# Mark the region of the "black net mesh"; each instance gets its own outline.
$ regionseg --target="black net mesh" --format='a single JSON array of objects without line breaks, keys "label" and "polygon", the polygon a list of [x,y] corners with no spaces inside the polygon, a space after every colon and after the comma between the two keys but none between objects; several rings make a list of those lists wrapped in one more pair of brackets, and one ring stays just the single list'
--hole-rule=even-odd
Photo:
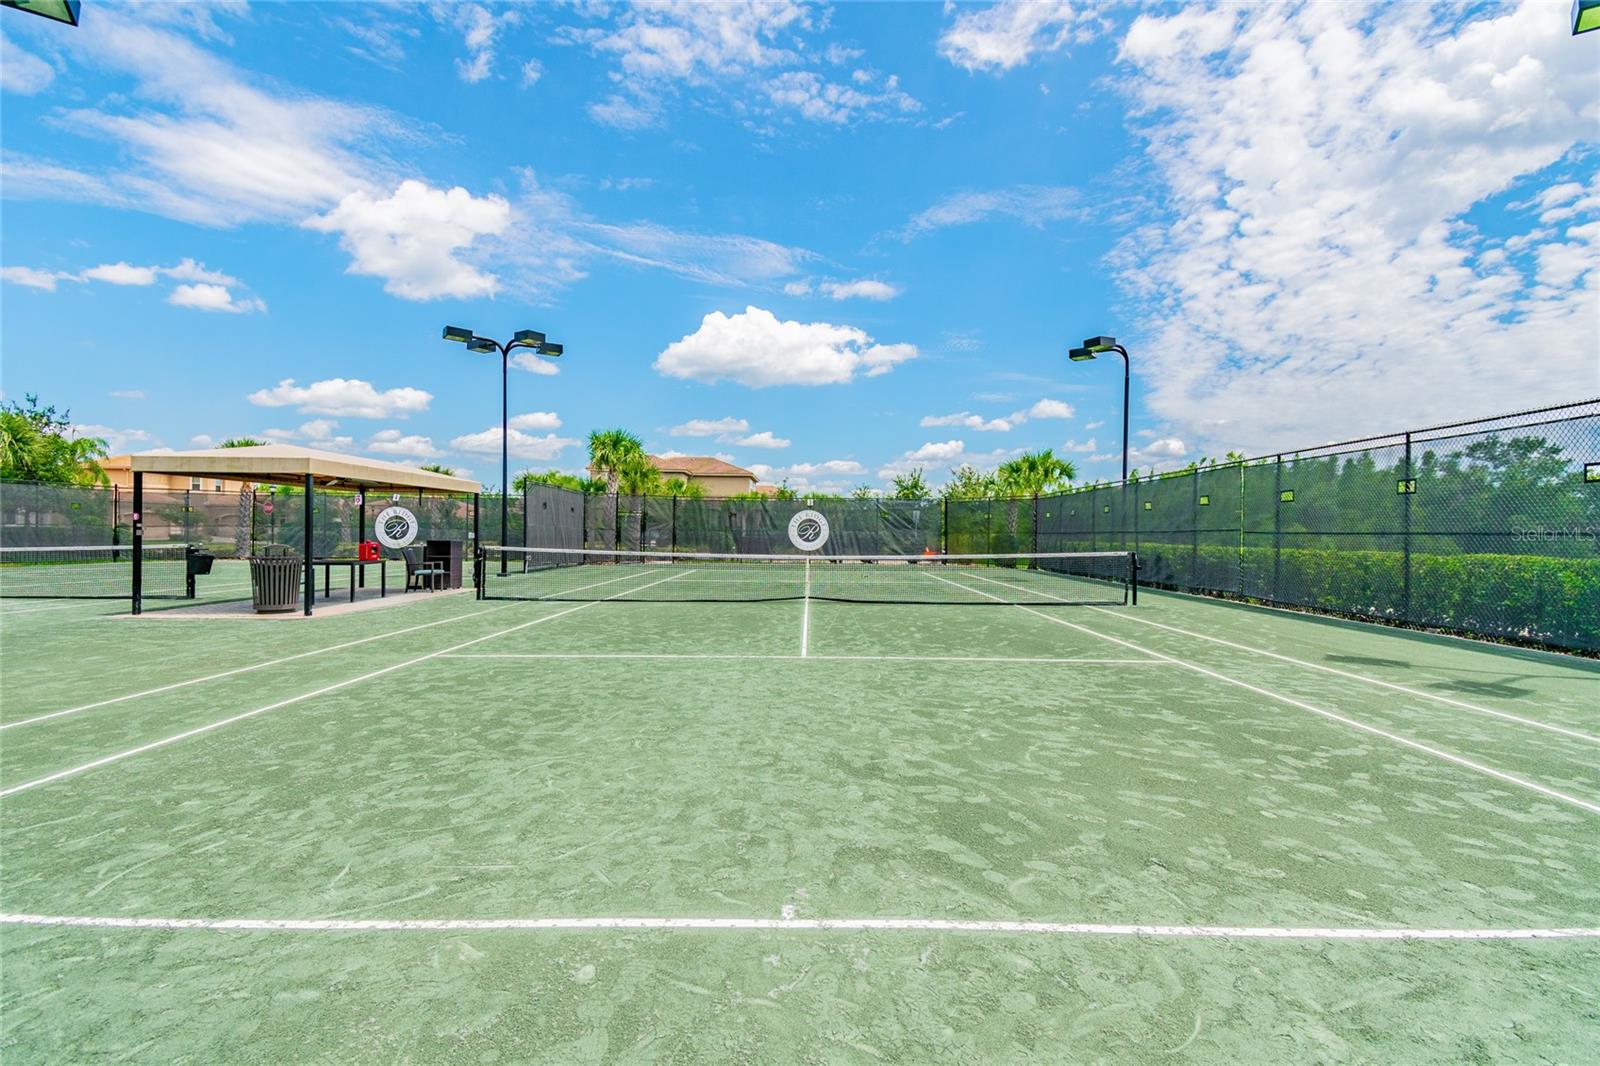
[{"label": "black net mesh", "polygon": [[24,547],[105,545],[115,542],[117,494],[113,489],[55,485],[3,480],[0,484],[0,547]]}]

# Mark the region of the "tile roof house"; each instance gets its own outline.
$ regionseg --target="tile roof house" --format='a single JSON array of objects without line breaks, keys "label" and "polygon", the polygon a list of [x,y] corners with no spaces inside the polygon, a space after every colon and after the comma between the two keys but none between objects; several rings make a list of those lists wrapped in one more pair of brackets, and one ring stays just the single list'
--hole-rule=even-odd
[{"label": "tile roof house", "polygon": [[647,458],[661,473],[664,479],[680,478],[703,489],[707,497],[722,498],[756,491],[757,476],[748,470],[714,457],[704,456],[683,456],[661,457],[651,455]]}]

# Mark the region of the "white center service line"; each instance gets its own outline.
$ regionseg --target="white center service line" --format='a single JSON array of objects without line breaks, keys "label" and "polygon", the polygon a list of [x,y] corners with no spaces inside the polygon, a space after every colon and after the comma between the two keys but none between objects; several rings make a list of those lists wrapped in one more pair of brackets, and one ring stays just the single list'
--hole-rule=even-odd
[{"label": "white center service line", "polygon": [[[1600,804],[1580,798],[1368,724],[1349,717],[1173,657],[1019,604],[1012,604],[1017,609],[1043,619],[1170,662],[1209,677],[1405,746],[1437,758],[1580,808],[1590,813],[1600,815]],[[932,578],[999,601],[1004,598],[929,573]],[[1027,591],[996,580],[970,575],[979,580],[1017,591]]]},{"label": "white center service line", "polygon": [[484,652],[445,655],[453,659],[541,660],[628,660],[797,661],[804,658],[812,662],[887,661],[929,663],[947,662],[1044,665],[1055,664],[1098,665],[1128,665],[1166,667],[1176,664],[1149,658],[1130,659],[1118,658],[1077,658],[911,655],[795,655],[744,653],[600,653],[559,652],[539,653],[506,653]]},{"label": "white center service line", "polygon": [[1237,926],[1084,923],[916,918],[805,918],[788,916],[788,907],[783,918],[652,917],[577,917],[461,919],[305,919],[70,916],[0,913],[0,925],[146,930],[195,930],[219,932],[425,932],[645,930],[704,932],[737,931],[891,932],[1038,935],[1102,937],[1400,941],[1489,941],[1600,938],[1600,928],[1471,928],[1259,927]]},{"label": "white center service line", "polygon": [[[0,790],[0,799],[176,743],[284,707],[300,703],[411,666],[442,657],[452,652],[516,632],[679,577],[687,571],[681,571],[666,578],[624,590],[611,596],[579,604],[573,607],[358,676],[167,737],[14,786]],[[614,578],[586,588],[612,583],[624,578]]]}]

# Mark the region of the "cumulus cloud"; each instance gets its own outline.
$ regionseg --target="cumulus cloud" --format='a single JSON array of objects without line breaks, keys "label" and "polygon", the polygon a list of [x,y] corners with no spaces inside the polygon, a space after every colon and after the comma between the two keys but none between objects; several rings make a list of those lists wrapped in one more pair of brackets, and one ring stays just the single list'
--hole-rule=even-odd
[{"label": "cumulus cloud", "polygon": [[299,442],[311,447],[334,451],[352,451],[354,444],[353,437],[337,433],[337,422],[330,419],[315,419],[303,423],[296,429],[269,428],[262,433],[271,442]]},{"label": "cumulus cloud", "polygon": [[510,364],[519,369],[541,376],[554,376],[559,374],[559,366],[556,359],[536,355],[529,352],[521,352],[510,357]]},{"label": "cumulus cloud", "polygon": [[247,397],[251,404],[268,407],[295,406],[303,412],[348,417],[374,418],[403,417],[427,410],[433,396],[427,391],[410,387],[397,387],[380,391],[365,380],[335,378],[316,382],[306,386],[297,386],[293,378],[283,379],[276,387],[255,391]]},{"label": "cumulus cloud", "polygon": [[0,267],[0,278],[7,282],[48,291],[54,291],[59,281],[68,276],[58,272],[19,266]]},{"label": "cumulus cloud", "polygon": [[556,413],[539,411],[514,415],[510,417],[508,421],[511,428],[521,430],[553,430],[561,427],[562,421]]},{"label": "cumulus cloud", "polygon": [[878,344],[859,328],[822,322],[780,321],[771,311],[751,306],[731,316],[718,311],[705,315],[699,329],[665,348],[655,362],[655,369],[667,376],[710,382],[726,380],[757,388],[775,385],[815,385],[848,383],[859,373],[875,377],[918,355],[916,347],[910,343]]},{"label": "cumulus cloud", "polygon": [[719,419],[692,419],[672,427],[668,432],[675,436],[707,437],[712,436],[722,437],[731,434],[749,431],[749,422],[741,418],[726,417]]},{"label": "cumulus cloud", "polygon": [[415,459],[433,459],[445,453],[435,447],[430,436],[407,434],[400,430],[391,428],[374,433],[367,444],[367,450],[375,454],[392,455]]},{"label": "cumulus cloud", "polygon": [[824,294],[836,301],[855,298],[859,298],[877,301],[887,301],[899,295],[901,290],[892,284],[874,279],[861,279],[856,281],[842,282],[824,282],[819,287]]},{"label": "cumulus cloud", "polygon": [[340,234],[340,246],[353,257],[348,273],[385,278],[385,291],[407,299],[422,300],[449,297],[464,299],[493,295],[501,288],[498,278],[461,260],[456,253],[469,249],[478,238],[503,234],[512,220],[511,205],[500,196],[475,197],[463,188],[436,189],[421,181],[406,180],[387,198],[379,199],[366,192],[351,192],[331,211],[305,220],[307,228]]},{"label": "cumulus cloud", "polygon": [[1008,415],[990,418],[964,411],[946,415],[934,415],[924,416],[919,423],[921,427],[959,427],[981,432],[1007,432],[1031,420],[1058,419],[1072,418],[1074,412],[1072,406],[1057,400],[1042,398],[1028,408],[1015,411]]},{"label": "cumulus cloud", "polygon": [[929,442],[908,451],[879,469],[878,478],[885,480],[919,469],[927,471],[951,470],[967,464],[980,469],[992,468],[1020,453],[1021,449],[996,449],[985,452],[970,452],[963,440],[954,439],[946,441]]},{"label": "cumulus cloud", "polygon": [[158,273],[156,267],[134,266],[120,261],[114,264],[105,264],[86,269],[80,276],[84,280],[99,281],[122,286],[147,286],[155,283]]},{"label": "cumulus cloud", "polygon": [[791,446],[791,440],[777,437],[770,431],[763,431],[736,438],[731,442],[741,446],[768,449],[782,449]]},{"label": "cumulus cloud", "polygon": [[[555,459],[564,449],[581,443],[576,439],[560,437],[553,433],[537,436],[512,427],[509,434],[507,449],[510,455],[520,459],[545,461]],[[500,455],[502,438],[500,426],[493,426],[480,432],[456,437],[450,441],[450,447],[458,451],[490,455]]]},{"label": "cumulus cloud", "polygon": [[[1150,204],[1154,220],[1122,243],[1112,260],[1142,319],[1159,325],[1142,341],[1137,364],[1153,411],[1205,451],[1256,451],[1570,398],[1576,383],[1594,384],[1600,331],[1596,206],[1578,208],[1589,134],[1600,120],[1600,69],[1544,3],[1455,11],[1443,30],[1425,4],[1358,9],[1347,5],[1233,7],[1138,15],[1122,40],[1121,57],[1131,70],[1122,88],[1132,98],[1160,187]],[[1484,211],[1500,216],[1490,233],[1476,220]],[[1574,214],[1532,218],[1570,204]]]},{"label": "cumulus cloud", "polygon": [[90,423],[81,423],[70,426],[69,435],[76,438],[98,438],[107,442],[108,454],[121,454],[137,451],[146,451],[155,450],[150,446],[159,442],[149,431],[135,428],[120,428],[107,425]]},{"label": "cumulus cloud", "polygon": [[867,474],[866,468],[856,460],[836,459],[817,462],[804,462],[783,466],[754,463],[747,466],[761,481],[771,483],[785,483],[800,492],[820,492],[839,493],[849,488],[851,480]]},{"label": "cumulus cloud", "polygon": [[127,390],[112,390],[108,393],[111,397],[120,399],[141,400],[146,398],[146,394],[143,390],[135,389]]},{"label": "cumulus cloud", "polygon": [[267,309],[265,303],[257,297],[235,298],[226,286],[202,283],[178,285],[168,297],[169,304],[201,310],[237,313],[263,312]]}]

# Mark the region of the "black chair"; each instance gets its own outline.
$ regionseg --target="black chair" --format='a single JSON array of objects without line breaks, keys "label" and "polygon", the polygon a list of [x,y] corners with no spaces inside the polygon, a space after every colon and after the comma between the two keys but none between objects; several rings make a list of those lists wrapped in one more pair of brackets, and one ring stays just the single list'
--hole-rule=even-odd
[{"label": "black chair", "polygon": [[400,550],[406,569],[406,580],[405,591],[420,590],[425,587],[429,591],[435,591],[446,577],[446,570],[435,564],[425,561],[423,549],[419,547],[408,547]]}]

